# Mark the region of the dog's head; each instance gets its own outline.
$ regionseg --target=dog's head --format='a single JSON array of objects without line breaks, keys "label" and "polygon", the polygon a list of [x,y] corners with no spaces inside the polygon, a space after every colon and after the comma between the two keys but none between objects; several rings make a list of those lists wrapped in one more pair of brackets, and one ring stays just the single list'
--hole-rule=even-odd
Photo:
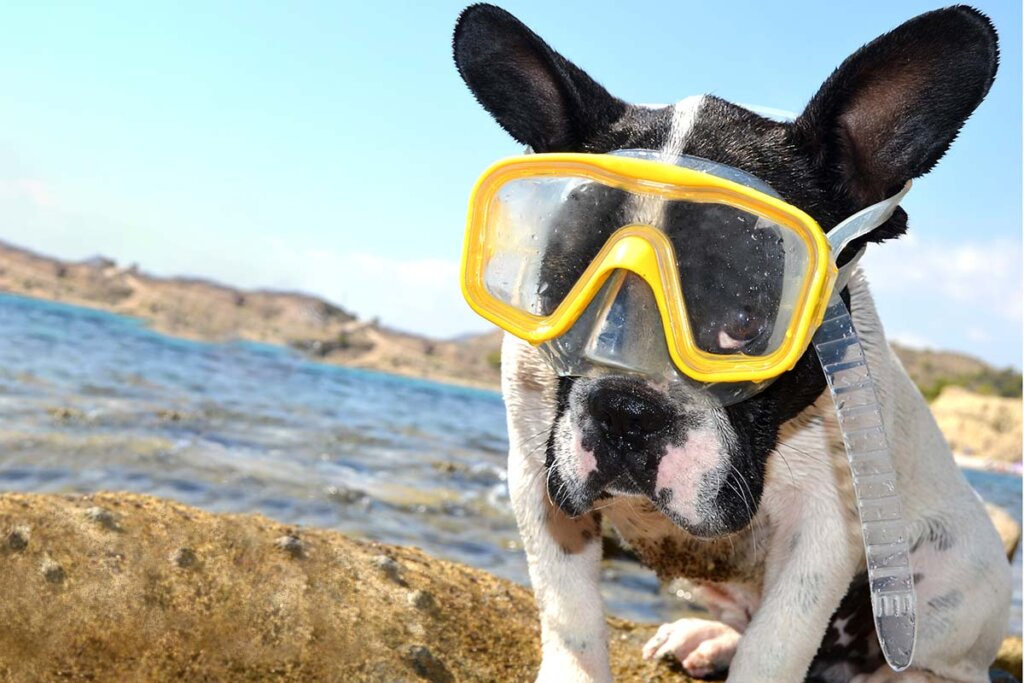
[{"label": "dog's head", "polygon": [[[794,122],[777,122],[713,96],[691,97],[667,108],[635,107],[616,98],[508,13],[490,5],[473,5],[460,16],[454,35],[454,53],[459,72],[477,99],[513,138],[539,152],[565,151],[595,153],[642,148],[696,156],[738,168],[765,181],[788,202],[806,211],[827,230],[860,209],[894,194],[909,180],[930,171],[992,85],[998,62],[997,36],[986,16],[961,5],[921,15],[859,49],[832,74]],[[678,524],[696,535],[713,536],[740,529],[751,520],[761,497],[766,460],[775,447],[779,427],[815,401],[826,385],[813,349],[808,349],[797,365],[760,394],[725,408],[712,406],[681,387],[670,388],[630,376],[559,380],[556,418],[550,428],[547,457],[551,498],[570,515],[585,513],[604,493],[645,495]],[[742,342],[756,320],[724,321],[706,342],[727,349]],[[899,236],[906,230],[907,215],[901,209],[864,239],[874,243]],[[627,206],[600,206],[616,227],[639,217],[624,216]],[[579,240],[603,239],[600,225],[574,226]],[[706,287],[717,287],[712,269],[704,279]],[[700,294],[688,288],[688,300]]]}]

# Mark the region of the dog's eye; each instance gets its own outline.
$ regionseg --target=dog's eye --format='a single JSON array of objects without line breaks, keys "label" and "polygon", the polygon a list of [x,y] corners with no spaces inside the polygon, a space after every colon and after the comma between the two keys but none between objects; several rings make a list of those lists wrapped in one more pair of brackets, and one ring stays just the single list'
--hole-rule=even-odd
[{"label": "dog's eye", "polygon": [[718,326],[716,342],[720,350],[728,352],[741,352],[758,340],[764,332],[766,326],[764,320],[747,309],[741,309],[733,312],[728,320],[724,321]]}]

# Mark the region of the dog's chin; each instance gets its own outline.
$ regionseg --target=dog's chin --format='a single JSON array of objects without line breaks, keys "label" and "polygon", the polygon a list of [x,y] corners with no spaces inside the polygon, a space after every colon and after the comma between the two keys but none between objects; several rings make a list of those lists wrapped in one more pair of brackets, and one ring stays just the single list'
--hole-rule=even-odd
[{"label": "dog's chin", "polygon": [[654,497],[652,501],[658,510],[677,526],[681,528],[694,537],[712,540],[735,532],[742,528],[749,522],[749,518],[739,519],[729,517],[724,510],[716,506],[709,510],[709,514],[702,515],[695,519],[681,513],[674,508],[668,491],[662,490],[661,495]]},{"label": "dog's chin", "polygon": [[592,472],[585,481],[576,481],[564,476],[557,465],[551,465],[548,472],[547,486],[550,499],[563,513],[574,518],[587,514],[599,506],[599,501],[614,497],[644,498],[674,524],[695,537],[709,539],[720,537],[737,531],[749,522],[749,517],[741,519],[725,514],[725,510],[712,506],[711,514],[694,519],[674,508],[670,491],[662,490],[658,496],[650,492],[628,475],[622,474],[609,481],[601,481],[596,472]]}]

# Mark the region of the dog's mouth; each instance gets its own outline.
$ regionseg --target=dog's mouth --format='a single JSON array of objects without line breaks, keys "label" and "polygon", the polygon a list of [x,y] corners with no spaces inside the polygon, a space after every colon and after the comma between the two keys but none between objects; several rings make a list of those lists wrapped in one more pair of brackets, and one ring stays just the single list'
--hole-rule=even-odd
[{"label": "dog's mouth", "polygon": [[578,517],[599,508],[602,500],[611,497],[633,497],[643,499],[677,526],[696,536],[713,537],[735,530],[750,518],[727,520],[726,510],[736,507],[728,492],[738,487],[735,483],[728,485],[729,458],[720,445],[717,435],[708,430],[698,429],[659,448],[641,451],[616,449],[592,442],[578,433],[563,434],[566,438],[559,438],[557,430],[547,448],[547,493],[552,503],[570,517]]},{"label": "dog's mouth", "polygon": [[[667,503],[671,497],[671,492],[657,490],[658,457],[649,453],[637,452],[611,452],[605,448],[600,461],[604,464],[612,460],[620,466],[613,468],[599,466],[595,457],[593,467],[582,477],[576,478],[566,475],[563,471],[565,459],[556,457],[556,449],[549,446],[546,466],[548,470],[547,487],[550,500],[569,516],[576,517],[591,511],[598,500],[612,496],[640,496],[648,499],[657,506]],[[577,460],[587,461],[592,456],[586,453],[575,454]],[[579,475],[587,467],[574,468]]]},{"label": "dog's mouth", "polygon": [[[717,515],[709,514],[709,506],[698,506],[705,508],[705,515],[685,514],[685,510],[692,510],[695,506],[682,503],[677,499],[675,489],[657,486],[656,468],[634,471],[625,471],[611,477],[603,476],[597,471],[591,473],[580,487],[567,481],[558,465],[549,460],[547,484],[548,497],[560,510],[570,517],[576,518],[600,508],[601,501],[614,497],[632,497],[643,498],[677,526],[698,537],[711,538],[736,530],[722,525]],[[699,483],[694,489],[702,488]]]}]

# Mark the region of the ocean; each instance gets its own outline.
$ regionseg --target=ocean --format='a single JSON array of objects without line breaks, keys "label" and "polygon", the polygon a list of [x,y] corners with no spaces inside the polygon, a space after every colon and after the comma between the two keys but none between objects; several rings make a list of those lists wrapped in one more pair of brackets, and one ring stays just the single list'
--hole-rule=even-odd
[{"label": "ocean", "polygon": [[[288,523],[335,529],[356,536],[422,548],[431,554],[475,566],[524,584],[528,582],[526,565],[508,500],[505,467],[507,444],[503,403],[497,393],[315,363],[288,349],[244,342],[216,344],[189,341],[157,334],[134,319],[84,308],[0,294],[0,490],[63,493],[122,490],[161,496],[218,512],[257,512]],[[612,614],[652,623],[676,619],[689,608],[684,591],[661,588],[652,573],[631,562],[617,560],[605,563],[603,589]],[[1021,477],[967,469],[966,476],[984,498],[1020,516]],[[1013,561],[1016,579],[1011,632],[1021,633],[1021,550]]]}]

